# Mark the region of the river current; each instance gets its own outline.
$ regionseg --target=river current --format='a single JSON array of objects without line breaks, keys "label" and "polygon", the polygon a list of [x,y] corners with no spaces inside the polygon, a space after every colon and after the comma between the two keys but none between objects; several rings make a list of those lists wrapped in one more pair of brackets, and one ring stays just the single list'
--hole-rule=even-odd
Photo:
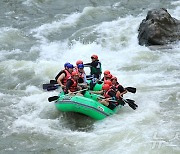
[{"label": "river current", "polygon": [[[130,0],[42,0],[1,0],[0,3],[0,154],[32,154],[36,153],[51,154],[80,154],[97,154],[101,153],[106,154],[141,154],[180,154],[180,112],[180,43],[178,42],[167,48],[160,47],[148,48],[143,46],[139,46],[137,38],[139,25],[146,16],[149,9],[165,7],[173,17],[180,20],[180,1],[172,0],[142,0],[140,1]],[[135,100],[139,107],[134,111],[126,104],[117,114],[100,121],[96,121],[84,116],[73,113],[62,113],[56,109],[53,102],[48,102],[46,98],[58,94],[60,90],[47,92],[42,89],[42,84],[47,83],[62,69],[65,62],[70,62],[74,64],[77,60],[81,59],[86,63],[91,61],[91,54],[97,54],[102,64],[102,70],[110,70],[113,75],[117,77],[119,82],[126,87],[130,86],[138,88],[136,94],[128,93],[123,97]],[[90,70],[86,68],[87,75]]]}]

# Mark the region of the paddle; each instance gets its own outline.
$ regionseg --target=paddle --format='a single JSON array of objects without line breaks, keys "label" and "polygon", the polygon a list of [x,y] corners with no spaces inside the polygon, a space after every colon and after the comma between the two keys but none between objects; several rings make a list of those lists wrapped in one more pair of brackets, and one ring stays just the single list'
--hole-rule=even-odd
[{"label": "paddle", "polygon": [[136,88],[132,87],[126,87],[125,89],[129,92],[136,93]]},{"label": "paddle", "polygon": [[123,99],[122,97],[122,101],[126,103],[134,110],[137,110],[135,109],[139,106],[133,102],[135,102],[136,101],[129,99]]},{"label": "paddle", "polygon": [[50,84],[57,84],[57,81],[55,80],[50,80]]},{"label": "paddle", "polygon": [[50,80],[50,83],[46,84],[43,84],[43,89],[48,89],[46,88],[54,86],[58,85],[58,84],[56,80]]},{"label": "paddle", "polygon": [[[133,102],[135,102],[136,101],[129,99],[125,99],[121,97],[121,100],[114,100],[113,98],[108,101],[114,102],[118,102],[122,105],[124,105],[126,102],[133,110],[137,110],[135,109],[139,106]],[[105,97],[103,96],[99,96],[100,99],[105,99]]]},{"label": "paddle", "polygon": [[[114,100],[110,100],[108,101],[115,102],[120,102],[121,105],[124,105],[126,102],[133,110],[137,110],[135,109],[139,106],[134,103],[136,101],[129,99],[123,99],[122,97],[122,100],[117,100],[119,101]],[[121,103],[121,101],[122,101],[122,102]]]},{"label": "paddle", "polygon": [[[57,82],[56,80],[50,80],[50,83],[46,84],[43,84],[43,89],[49,91],[53,90],[58,89],[59,85],[60,86]],[[92,78],[88,78],[86,79],[90,79]]]},{"label": "paddle", "polygon": [[[49,102],[57,100],[59,97],[60,96],[51,96],[53,97],[49,97],[48,100]],[[89,90],[87,89],[84,89],[77,91],[71,93],[75,94],[79,92],[86,91],[84,90]],[[71,94],[65,94],[65,96],[69,96]]]},{"label": "paddle", "polygon": [[59,97],[60,96],[51,96],[53,97],[49,97],[48,100],[49,102],[57,100]]},{"label": "paddle", "polygon": [[[59,86],[60,88],[60,85],[58,84],[43,84],[43,89],[47,89],[45,90],[50,91],[58,89]],[[86,85],[83,83],[81,84],[79,84],[77,85],[82,87]]]},{"label": "paddle", "polygon": [[49,87],[57,86],[57,87],[61,85],[57,84],[43,84],[43,89],[47,89]]},{"label": "paddle", "polygon": [[50,91],[58,89],[58,87],[61,85],[54,85],[56,86],[51,86],[47,87],[47,91]]}]

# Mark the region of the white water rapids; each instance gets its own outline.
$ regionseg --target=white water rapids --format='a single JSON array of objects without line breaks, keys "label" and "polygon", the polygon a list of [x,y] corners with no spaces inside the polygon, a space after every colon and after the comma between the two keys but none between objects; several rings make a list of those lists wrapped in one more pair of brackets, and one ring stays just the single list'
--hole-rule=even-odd
[{"label": "white water rapids", "polygon": [[[144,153],[157,154],[178,154],[180,151],[180,116],[180,44],[178,42],[167,49],[159,48],[152,50],[143,46],[139,46],[137,38],[139,25],[146,16],[148,10],[157,5],[161,7],[168,7],[168,10],[173,17],[180,20],[180,1],[165,1],[162,5],[160,1],[152,1],[148,9],[143,8],[150,2],[144,0],[141,5],[136,3],[140,9],[134,8],[134,0],[121,2],[113,0],[103,2],[89,1],[85,2],[63,1],[57,0],[53,3],[47,0],[43,1],[37,0],[28,0],[26,1],[13,1],[1,2],[2,25],[0,28],[0,85],[0,153],[53,153],[78,153],[89,154],[93,153],[134,154]],[[135,100],[139,107],[134,111],[127,104],[116,114],[101,121],[96,121],[78,114],[65,114],[57,110],[52,102],[47,102],[48,97],[58,94],[59,90],[48,92],[42,91],[42,84],[47,83],[62,69],[65,62],[70,62],[74,64],[77,60],[82,59],[85,63],[90,61],[91,54],[97,54],[102,64],[102,70],[110,70],[113,75],[117,77],[119,82],[126,87],[130,86],[138,88],[136,94],[128,93],[123,97]],[[87,74],[90,70],[86,68]],[[61,8],[58,13],[59,6]]]}]

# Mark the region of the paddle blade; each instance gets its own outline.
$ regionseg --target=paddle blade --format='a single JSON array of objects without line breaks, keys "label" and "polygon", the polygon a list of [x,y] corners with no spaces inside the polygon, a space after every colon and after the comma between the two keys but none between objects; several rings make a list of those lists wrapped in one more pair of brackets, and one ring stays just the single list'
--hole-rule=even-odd
[{"label": "paddle blade", "polygon": [[57,100],[59,97],[60,96],[51,96],[53,97],[49,97],[48,100],[50,102]]},{"label": "paddle blade", "polygon": [[135,109],[139,106],[133,102],[135,102],[136,101],[129,99],[123,99],[133,110],[137,110]]},{"label": "paddle blade", "polygon": [[127,103],[128,102],[134,103],[135,101],[130,99],[126,99]]},{"label": "paddle blade", "polygon": [[126,99],[126,101],[136,107],[138,107],[138,105],[134,103],[135,101],[130,99]]},{"label": "paddle blade", "polygon": [[126,87],[125,89],[129,92],[136,93],[136,88],[132,87]]},{"label": "paddle blade", "polygon": [[58,84],[56,80],[50,80],[50,84]]},{"label": "paddle blade", "polygon": [[50,86],[52,87],[48,87],[47,90],[48,91],[50,91],[58,89],[58,87],[56,86]]},{"label": "paddle blade", "polygon": [[43,89],[48,89],[46,88],[50,85],[48,84],[43,84]]},{"label": "paddle blade", "polygon": [[54,84],[43,84],[43,89],[47,89],[49,87],[54,86]]},{"label": "paddle blade", "polygon": [[[57,89],[60,86],[59,84],[43,84],[43,89],[46,89],[47,91],[50,91],[51,89],[52,88],[52,90],[54,90]],[[52,88],[52,87],[54,87]],[[56,87],[56,88],[55,88]],[[54,88],[54,89],[53,89]]]},{"label": "paddle blade", "polygon": [[129,106],[134,110],[136,110],[136,106],[134,104],[128,103]]}]

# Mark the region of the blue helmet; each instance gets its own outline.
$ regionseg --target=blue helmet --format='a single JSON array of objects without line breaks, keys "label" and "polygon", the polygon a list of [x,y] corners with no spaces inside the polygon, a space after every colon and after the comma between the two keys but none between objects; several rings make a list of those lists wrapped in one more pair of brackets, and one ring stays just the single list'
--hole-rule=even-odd
[{"label": "blue helmet", "polygon": [[80,68],[84,68],[84,65],[82,64],[80,64],[76,67]]},{"label": "blue helmet", "polygon": [[69,65],[68,63],[66,67],[69,69],[70,68],[74,68],[74,66],[73,65],[69,63]]},{"label": "blue helmet", "polygon": [[67,62],[64,64],[64,67],[67,67],[68,63],[69,64],[71,63]]}]

